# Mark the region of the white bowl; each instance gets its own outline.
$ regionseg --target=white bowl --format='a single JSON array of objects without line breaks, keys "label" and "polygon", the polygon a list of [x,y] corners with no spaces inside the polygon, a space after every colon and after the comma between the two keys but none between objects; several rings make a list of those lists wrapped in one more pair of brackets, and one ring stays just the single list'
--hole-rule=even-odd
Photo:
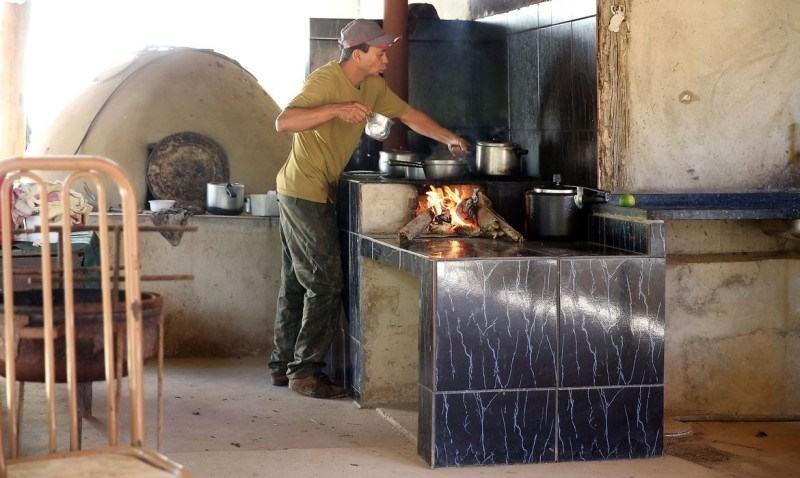
[{"label": "white bowl", "polygon": [[164,210],[171,208],[174,204],[176,200],[149,200],[150,210],[154,212]]}]

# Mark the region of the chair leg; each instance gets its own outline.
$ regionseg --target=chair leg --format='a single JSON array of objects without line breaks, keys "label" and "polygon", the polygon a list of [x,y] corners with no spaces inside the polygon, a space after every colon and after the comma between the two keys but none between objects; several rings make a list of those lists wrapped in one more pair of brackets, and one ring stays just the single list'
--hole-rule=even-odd
[{"label": "chair leg", "polygon": [[78,404],[82,411],[85,416],[92,417],[92,382],[82,382],[78,384]]},{"label": "chair leg", "polygon": [[77,389],[77,396],[78,402],[77,407],[78,439],[78,449],[82,449],[82,435],[83,417],[92,417],[92,382],[79,382]]},{"label": "chair leg", "polygon": [[20,450],[21,436],[23,412],[24,394],[25,386],[25,382],[19,381],[21,382],[17,382],[18,386],[17,416],[16,427],[17,427],[16,434],[16,446],[17,450]]}]

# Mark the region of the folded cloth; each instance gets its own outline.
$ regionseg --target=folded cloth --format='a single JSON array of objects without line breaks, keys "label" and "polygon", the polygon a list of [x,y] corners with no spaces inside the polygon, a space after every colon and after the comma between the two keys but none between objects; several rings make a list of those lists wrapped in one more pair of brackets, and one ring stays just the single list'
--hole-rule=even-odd
[{"label": "folded cloth", "polygon": [[[182,226],[187,224],[189,218],[192,214],[192,212],[186,209],[178,208],[171,208],[155,212],[151,216],[151,220],[155,226],[172,225],[178,225]],[[160,231],[161,235],[173,246],[179,245],[181,241],[183,232],[181,231]]]}]

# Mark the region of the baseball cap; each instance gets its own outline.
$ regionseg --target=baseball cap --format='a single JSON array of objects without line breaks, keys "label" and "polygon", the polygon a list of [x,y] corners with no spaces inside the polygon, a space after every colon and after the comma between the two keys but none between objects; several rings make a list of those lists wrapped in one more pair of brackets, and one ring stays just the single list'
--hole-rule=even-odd
[{"label": "baseball cap", "polygon": [[340,32],[339,44],[344,48],[349,48],[363,43],[372,46],[390,46],[400,39],[400,36],[386,34],[376,22],[362,19],[357,19],[348,23]]}]

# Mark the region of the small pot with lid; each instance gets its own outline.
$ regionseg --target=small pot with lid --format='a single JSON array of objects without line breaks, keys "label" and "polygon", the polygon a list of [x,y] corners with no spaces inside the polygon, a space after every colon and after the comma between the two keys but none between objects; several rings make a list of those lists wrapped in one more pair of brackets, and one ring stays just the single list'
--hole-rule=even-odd
[{"label": "small pot with lid", "polygon": [[244,191],[244,185],[240,183],[207,183],[206,206],[207,210],[210,214],[231,215],[238,215],[242,213],[244,209],[244,202],[245,198]]},{"label": "small pot with lid", "polygon": [[536,240],[576,240],[585,229],[587,214],[586,205],[592,203],[603,203],[609,201],[610,193],[586,187],[560,185],[560,175],[554,175],[554,185],[534,188],[525,193],[525,215],[524,234],[527,239]]},{"label": "small pot with lid", "polygon": [[478,141],[476,149],[476,169],[479,174],[490,176],[510,176],[517,175],[521,170],[521,157],[528,153],[528,151],[513,143],[505,142],[492,142]]}]

